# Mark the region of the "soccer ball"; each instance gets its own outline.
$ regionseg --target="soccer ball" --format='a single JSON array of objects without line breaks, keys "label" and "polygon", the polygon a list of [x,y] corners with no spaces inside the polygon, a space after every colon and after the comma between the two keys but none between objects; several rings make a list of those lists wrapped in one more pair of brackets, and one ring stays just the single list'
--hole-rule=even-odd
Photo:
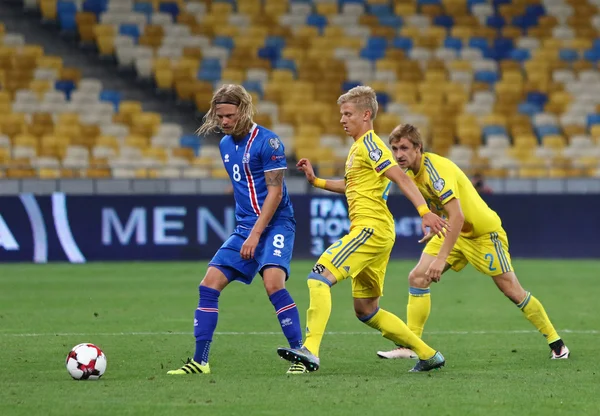
[{"label": "soccer ball", "polygon": [[106,357],[102,350],[95,345],[90,343],[84,343],[74,346],[66,358],[66,368],[73,379],[80,380],[97,380],[103,375],[106,369],[107,362]]}]

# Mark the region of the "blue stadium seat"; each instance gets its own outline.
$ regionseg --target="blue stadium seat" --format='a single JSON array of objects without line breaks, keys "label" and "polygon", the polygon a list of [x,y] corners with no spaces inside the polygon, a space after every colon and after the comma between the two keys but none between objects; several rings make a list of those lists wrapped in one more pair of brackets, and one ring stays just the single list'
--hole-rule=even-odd
[{"label": "blue stadium seat", "polygon": [[447,37],[444,41],[444,47],[447,48],[454,49],[458,51],[462,50],[462,40],[459,38],[451,37]]},{"label": "blue stadium seat", "polygon": [[529,50],[527,49],[516,48],[511,51],[509,57],[510,55],[510,59],[520,62],[523,62],[528,60],[531,59],[531,54]]},{"label": "blue stadium seat", "polygon": [[518,16],[515,16],[512,20],[512,25],[520,28],[524,30],[526,30],[529,28],[534,27],[538,25],[538,20],[539,20],[537,16],[527,15],[522,15]]},{"label": "blue stadium seat", "polygon": [[160,3],[159,7],[159,11],[171,14],[173,18],[174,21],[179,13],[179,7],[177,3],[165,2],[164,3]]},{"label": "blue stadium seat", "polygon": [[577,50],[568,48],[564,48],[559,51],[559,56],[560,60],[568,62],[573,62],[579,59],[579,54]]},{"label": "blue stadium seat", "polygon": [[391,15],[393,14],[393,10],[390,4],[372,4],[368,6],[367,12],[373,15],[378,16],[384,16]]},{"label": "blue stadium seat", "polygon": [[119,111],[119,105],[122,98],[121,92],[117,91],[109,90],[104,90],[100,92],[99,97],[100,101],[102,101],[111,102],[114,106],[115,111]]},{"label": "blue stadium seat", "polygon": [[440,16],[436,16],[433,20],[433,25],[444,27],[448,29],[452,28],[454,24],[454,20],[452,16],[446,15],[438,15]]},{"label": "blue stadium seat", "polygon": [[481,70],[474,73],[474,77],[475,81],[489,83],[487,84],[492,84],[496,83],[499,79],[499,75],[497,72],[488,70]]},{"label": "blue stadium seat", "polygon": [[388,103],[392,100],[391,99],[390,95],[386,92],[382,91],[376,91],[376,93],[378,104],[380,108],[380,111],[384,111],[387,107]]},{"label": "blue stadium seat", "polygon": [[482,131],[484,138],[488,139],[487,138],[492,135],[503,135],[508,136],[508,132],[504,126],[494,125],[489,125],[484,127],[483,127]]},{"label": "blue stadium seat", "polygon": [[83,11],[95,13],[98,18],[101,13],[106,12],[108,5],[108,0],[85,0],[82,6]]},{"label": "blue stadium seat", "polygon": [[541,4],[532,4],[527,6],[525,13],[525,15],[538,17],[538,18],[545,15],[546,13],[544,6]]},{"label": "blue stadium seat", "polygon": [[[492,0],[492,2],[493,6],[497,9],[500,5],[509,4],[513,1],[511,0]],[[483,3],[486,3],[488,1],[483,1]]]},{"label": "blue stadium seat", "polygon": [[402,17],[401,16],[391,15],[385,15],[383,16],[378,16],[378,21],[381,26],[390,27],[398,29],[402,27],[403,23]]},{"label": "blue stadium seat", "polygon": [[69,99],[70,101],[71,93],[76,87],[75,83],[73,81],[69,80],[57,80],[55,83],[55,89],[64,92],[68,101]]},{"label": "blue stadium seat", "polygon": [[600,50],[595,49],[591,48],[593,49],[589,49],[584,52],[584,59],[591,62],[596,62],[600,61]]},{"label": "blue stadium seat", "polygon": [[560,128],[558,126],[552,125],[542,125],[538,126],[534,126],[534,131],[537,137],[541,140],[543,137],[553,135],[557,135],[561,134]]},{"label": "blue stadium seat", "polygon": [[411,38],[405,37],[395,37],[392,42],[392,47],[398,49],[402,49],[406,51],[411,50],[413,46],[413,41]]},{"label": "blue stadium seat", "polygon": [[124,23],[119,26],[119,34],[132,37],[135,40],[136,44],[138,40],[140,35],[140,31],[138,25],[134,24],[130,24]]},{"label": "blue stadium seat", "polygon": [[534,103],[528,102],[523,102],[518,105],[518,113],[530,116],[530,117],[534,115],[543,111],[543,108],[539,105]]},{"label": "blue stadium seat", "polygon": [[268,36],[265,40],[265,47],[270,47],[280,49],[284,48],[286,44],[285,38],[284,38],[280,36]]},{"label": "blue stadium seat", "polygon": [[539,107],[544,107],[548,101],[548,97],[545,93],[537,91],[530,91],[527,95],[526,100],[527,102],[535,104],[541,106]]},{"label": "blue stadium seat", "polygon": [[184,148],[191,148],[194,152],[196,156],[198,156],[200,152],[201,142],[201,138],[195,135],[185,135],[180,138],[180,146]]},{"label": "blue stadium seat", "polygon": [[231,51],[235,46],[234,40],[230,37],[228,36],[216,36],[213,40],[213,46],[216,46],[225,48]]},{"label": "blue stadium seat", "polygon": [[285,59],[279,58],[281,59],[276,60],[274,64],[274,68],[277,69],[285,69],[289,70],[293,73],[296,78],[297,76],[297,70],[296,63],[291,59]]},{"label": "blue stadium seat", "polygon": [[279,48],[266,46],[259,49],[257,53],[259,58],[263,59],[267,59],[273,62],[280,58],[281,56],[281,51]]},{"label": "blue stadium seat", "polygon": [[467,0],[467,5],[469,9],[470,10],[472,11],[473,6],[477,4],[482,4],[487,2],[487,0]]},{"label": "blue stadium seat", "polygon": [[493,16],[488,16],[486,20],[486,26],[496,29],[500,29],[505,26],[506,23],[504,17],[499,15],[491,15]]},{"label": "blue stadium seat", "polygon": [[256,80],[245,80],[242,85],[245,89],[250,92],[255,92],[262,98],[264,93],[263,92],[263,87],[260,81]]},{"label": "blue stadium seat", "polygon": [[381,59],[385,57],[385,53],[386,53],[385,49],[379,48],[374,48],[364,47],[360,52],[360,57],[371,61],[376,61]]},{"label": "blue stadium seat", "polygon": [[328,22],[326,17],[315,13],[307,16],[306,24],[310,26],[314,26],[318,28],[320,33],[322,34],[323,33],[323,29],[328,25]]},{"label": "blue stadium seat", "polygon": [[138,3],[134,3],[133,11],[145,14],[147,18],[147,23],[150,23],[151,16],[153,13],[153,7],[151,3],[145,2],[136,2]]},{"label": "blue stadium seat", "polygon": [[587,119],[587,126],[590,127],[594,125],[600,124],[600,114],[596,113],[594,114],[588,114]]},{"label": "blue stadium seat", "polygon": [[344,81],[342,85],[342,91],[345,92],[346,92],[355,87],[358,86],[362,85],[361,82],[355,81]]},{"label": "blue stadium seat", "polygon": [[473,37],[469,39],[469,41],[468,46],[472,48],[476,48],[481,50],[483,52],[488,49],[489,49],[489,44],[487,39],[483,37]]},{"label": "blue stadium seat", "polygon": [[510,57],[510,53],[514,48],[514,44],[512,39],[499,37],[494,40],[494,50],[496,54],[496,59],[505,59]]}]

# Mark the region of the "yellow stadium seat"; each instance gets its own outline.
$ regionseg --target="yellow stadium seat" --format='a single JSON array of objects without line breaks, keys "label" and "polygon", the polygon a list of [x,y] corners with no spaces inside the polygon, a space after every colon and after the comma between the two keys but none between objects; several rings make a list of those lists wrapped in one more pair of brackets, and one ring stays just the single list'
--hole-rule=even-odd
[{"label": "yellow stadium seat", "polygon": [[142,149],[146,149],[148,147],[149,141],[146,137],[139,135],[130,135],[125,138],[125,145],[128,146]]},{"label": "yellow stadium seat", "polygon": [[56,20],[57,12],[57,0],[40,0],[40,8],[42,16],[45,19],[52,21]]},{"label": "yellow stadium seat", "polygon": [[100,146],[107,147],[114,149],[116,151],[118,151],[119,145],[118,139],[112,136],[100,135],[102,136],[97,137],[96,142],[96,146]]},{"label": "yellow stadium seat", "polygon": [[166,149],[163,148],[152,147],[145,149],[143,152],[144,157],[150,158],[154,159],[163,163],[167,160],[167,154]]},{"label": "yellow stadium seat", "polygon": [[542,139],[542,143],[544,147],[546,147],[554,149],[561,149],[565,147],[567,143],[566,142],[566,138],[561,135],[547,135],[549,136],[544,136]]},{"label": "yellow stadium seat", "polygon": [[157,88],[165,90],[169,90],[172,88],[174,80],[173,71],[169,69],[158,69],[155,73],[155,79]]}]

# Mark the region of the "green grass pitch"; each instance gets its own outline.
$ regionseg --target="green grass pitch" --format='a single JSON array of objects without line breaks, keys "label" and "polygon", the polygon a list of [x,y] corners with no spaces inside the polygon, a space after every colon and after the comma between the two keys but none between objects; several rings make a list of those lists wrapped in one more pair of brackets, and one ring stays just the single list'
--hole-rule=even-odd
[{"label": "green grass pitch", "polygon": [[[234,283],[221,296],[219,321],[211,355],[212,374],[195,376],[166,376],[166,370],[181,366],[181,360],[193,354],[192,316],[197,303],[197,286],[204,273],[206,263],[103,263],[84,265],[1,265],[0,279],[0,415],[328,415],[587,415],[600,414],[600,361],[595,360],[600,326],[598,303],[600,262],[517,260],[513,263],[524,286],[540,299],[572,352],[570,360],[551,361],[544,339],[486,277],[469,268],[460,273],[449,272],[432,289],[432,313],[423,339],[445,354],[448,363],[443,370],[425,374],[407,373],[414,361],[377,359],[375,352],[392,345],[354,317],[348,281],[333,287],[333,311],[321,351],[322,368],[316,373],[287,377],[287,362],[278,359],[276,348],[287,344],[259,279],[250,286]],[[82,342],[96,343],[106,353],[109,367],[100,381],[79,382],[71,379],[63,364],[70,347]],[[407,274],[415,262],[394,261],[389,265],[382,306],[406,319]],[[303,324],[309,300],[305,278],[313,263],[296,260],[288,287],[299,307]]]}]

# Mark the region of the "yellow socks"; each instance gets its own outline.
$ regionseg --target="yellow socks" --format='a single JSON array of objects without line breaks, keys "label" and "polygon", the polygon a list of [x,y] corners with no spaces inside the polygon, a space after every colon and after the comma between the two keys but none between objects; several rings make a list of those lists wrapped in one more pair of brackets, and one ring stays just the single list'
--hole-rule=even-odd
[{"label": "yellow socks", "polygon": [[407,324],[411,331],[421,339],[424,327],[430,313],[431,305],[430,288],[425,289],[410,287],[409,290],[409,298],[407,308]]},{"label": "yellow socks", "polygon": [[379,308],[373,315],[366,317],[360,320],[371,327],[380,331],[384,337],[394,342],[398,345],[402,345],[411,349],[417,354],[419,358],[425,360],[430,358],[437,352],[423,342],[418,336],[414,334],[402,320],[393,314],[384,310]]},{"label": "yellow socks", "polygon": [[332,308],[330,283],[320,275],[314,274],[317,277],[312,277],[312,272],[307,281],[310,297],[310,305],[307,311],[307,317],[306,338],[303,345],[313,354],[318,357],[320,346]]},{"label": "yellow socks", "polygon": [[528,292],[527,292],[524,300],[517,305],[522,311],[527,319],[534,325],[547,340],[549,344],[556,341],[560,338],[547,315],[543,306],[537,299]]}]

